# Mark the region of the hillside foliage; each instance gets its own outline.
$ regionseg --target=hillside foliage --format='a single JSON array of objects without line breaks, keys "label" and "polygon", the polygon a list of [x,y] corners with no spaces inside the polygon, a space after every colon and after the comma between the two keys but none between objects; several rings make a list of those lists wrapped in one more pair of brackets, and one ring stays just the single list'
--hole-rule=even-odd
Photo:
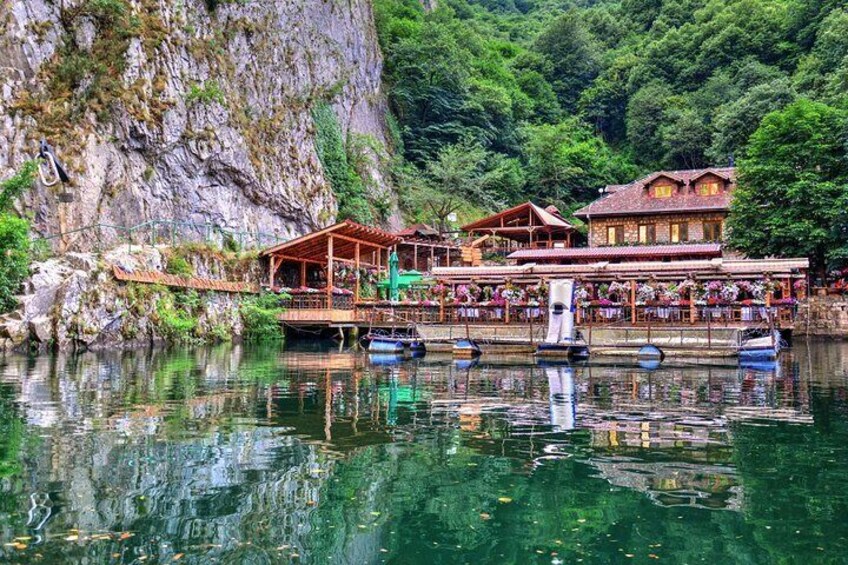
[{"label": "hillside foliage", "polygon": [[[626,182],[651,170],[724,166],[731,162],[753,167],[758,157],[749,154],[750,139],[768,116],[804,99],[833,109],[848,107],[848,7],[835,0],[439,0],[437,9],[425,12],[418,0],[374,0],[379,37],[386,61],[385,74],[392,112],[400,131],[400,151],[408,167],[404,173],[406,203],[456,197],[478,213],[531,198],[543,204],[552,203],[567,211],[597,196],[597,189],[608,183]],[[447,167],[462,168],[473,176],[447,186],[441,173]],[[429,213],[409,204],[408,211],[418,219],[437,220]],[[474,165],[456,163],[457,152]]]}]

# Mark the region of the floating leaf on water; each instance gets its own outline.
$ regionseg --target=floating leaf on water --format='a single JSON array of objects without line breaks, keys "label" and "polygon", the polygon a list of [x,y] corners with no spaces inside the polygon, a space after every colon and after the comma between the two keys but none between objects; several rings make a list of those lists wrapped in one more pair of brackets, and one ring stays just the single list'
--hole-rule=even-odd
[{"label": "floating leaf on water", "polygon": [[578,523],[585,523],[586,521],[587,520],[582,518],[577,520]]},{"label": "floating leaf on water", "polygon": [[481,519],[485,520],[489,520],[491,517],[489,513],[483,512],[484,513],[480,513],[480,515]]},{"label": "floating leaf on water", "polygon": [[176,561],[181,559],[184,555],[184,553],[179,553],[175,555],[174,554],[173,560]]},{"label": "floating leaf on water", "polygon": [[14,541],[24,542],[32,540],[32,537],[28,536],[20,536],[15,538],[14,537]]},{"label": "floating leaf on water", "polygon": [[381,514],[382,513],[375,511],[373,511],[369,513],[373,516],[380,516]]},{"label": "floating leaf on water", "polygon": [[79,536],[77,535],[71,535],[63,539],[66,541],[77,541],[79,538]]},{"label": "floating leaf on water", "polygon": [[20,542],[16,542],[12,544],[14,548],[21,551],[27,549],[28,545]]},{"label": "floating leaf on water", "polygon": [[659,559],[659,556],[655,554],[651,553],[652,554],[648,554],[648,557],[652,559]]},{"label": "floating leaf on water", "polygon": [[508,497],[499,497],[498,500],[498,502],[506,504],[507,503],[511,503],[512,501],[512,499]]},{"label": "floating leaf on water", "polygon": [[384,548],[380,548],[380,552],[383,553],[388,553],[388,550]]},{"label": "floating leaf on water", "polygon": [[625,557],[629,558],[633,558],[634,556],[634,554],[628,553],[624,555],[626,556]]},{"label": "floating leaf on water", "polygon": [[129,532],[122,532],[119,537],[120,540],[125,540],[131,537],[133,537],[134,534],[133,534]]}]

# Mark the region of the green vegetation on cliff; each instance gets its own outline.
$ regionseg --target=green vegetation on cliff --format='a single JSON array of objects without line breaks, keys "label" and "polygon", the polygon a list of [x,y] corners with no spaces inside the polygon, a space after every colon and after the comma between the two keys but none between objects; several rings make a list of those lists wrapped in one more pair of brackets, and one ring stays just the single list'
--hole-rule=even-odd
[{"label": "green vegetation on cliff", "polygon": [[16,295],[29,272],[29,267],[31,246],[29,236],[29,222],[6,212],[12,201],[30,187],[34,181],[37,168],[36,162],[26,162],[19,172],[0,184],[0,314],[9,311],[17,305]]},{"label": "green vegetation on cliff", "polygon": [[[486,209],[531,198],[568,209],[595,198],[598,188],[609,182],[624,182],[650,170],[725,165],[735,158],[744,168],[757,166],[757,151],[748,152],[750,138],[769,115],[805,98],[833,109],[848,107],[848,10],[839,1],[762,0],[441,0],[437,9],[427,13],[417,0],[374,0],[379,37],[386,60],[385,76],[391,106],[402,136],[401,154],[414,169],[403,177],[412,181],[406,188],[406,201],[439,201],[434,195],[443,194],[473,202],[475,208]],[[448,189],[432,171],[458,165],[451,158],[457,150],[477,152],[472,177]]]}]

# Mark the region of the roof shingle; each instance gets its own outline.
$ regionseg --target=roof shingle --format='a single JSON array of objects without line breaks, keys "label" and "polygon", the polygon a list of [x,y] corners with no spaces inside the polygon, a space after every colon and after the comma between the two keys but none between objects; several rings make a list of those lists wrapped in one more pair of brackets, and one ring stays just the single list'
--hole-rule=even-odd
[{"label": "roof shingle", "polygon": [[[724,211],[728,209],[732,198],[731,192],[735,186],[736,169],[732,167],[670,171],[659,171],[626,185],[609,185],[604,191],[604,196],[575,212],[574,216],[583,219],[594,217],[688,212],[693,211]],[[678,180],[685,186],[680,193],[668,198],[653,198],[644,189],[650,182],[662,176]],[[713,174],[730,182],[730,189],[713,196],[701,196],[695,193],[693,182],[708,173]]]}]

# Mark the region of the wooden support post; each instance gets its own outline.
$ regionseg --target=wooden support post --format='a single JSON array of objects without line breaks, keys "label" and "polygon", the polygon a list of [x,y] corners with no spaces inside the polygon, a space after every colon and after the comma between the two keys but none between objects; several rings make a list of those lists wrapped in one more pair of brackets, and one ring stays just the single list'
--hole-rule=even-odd
[{"label": "wooden support post", "polygon": [[695,324],[697,316],[697,308],[694,297],[694,292],[690,289],[689,297],[690,307],[690,324]]},{"label": "wooden support post", "polygon": [[354,298],[354,302],[355,304],[359,302],[360,294],[360,244],[358,241],[355,245],[355,250],[354,265],[355,269]]},{"label": "wooden support post", "polygon": [[379,274],[382,269],[382,250],[377,250],[376,255],[376,263],[378,274],[379,276]]},{"label": "wooden support post", "polygon": [[277,266],[276,258],[273,254],[269,258],[269,286],[273,291],[274,286],[274,282],[275,274]]},{"label": "wooden support post", "polygon": [[448,267],[452,266],[451,265],[450,256],[450,248],[447,248],[446,253],[446,262],[445,266]]},{"label": "wooden support post", "polygon": [[[439,322],[444,324],[445,320],[445,294],[443,291],[440,295],[439,312]],[[443,285],[440,281],[438,284]]]},{"label": "wooden support post", "polygon": [[636,294],[637,284],[635,280],[631,280],[631,294],[630,298],[631,314],[631,323],[635,325],[637,319],[636,306]]},{"label": "wooden support post", "polygon": [[326,290],[327,294],[327,308],[332,308],[334,279],[334,267],[333,263],[334,247],[334,240],[332,235],[328,236],[327,249],[327,267],[326,280],[327,286]]},{"label": "wooden support post", "polygon": [[432,270],[435,266],[435,246],[431,246],[430,251],[430,260],[429,271],[432,272]]},{"label": "wooden support post", "polygon": [[418,267],[418,245],[414,243],[413,248],[413,269],[417,271],[419,270]]},{"label": "wooden support post", "polygon": [[300,267],[300,287],[307,287],[307,262],[302,260]]}]

